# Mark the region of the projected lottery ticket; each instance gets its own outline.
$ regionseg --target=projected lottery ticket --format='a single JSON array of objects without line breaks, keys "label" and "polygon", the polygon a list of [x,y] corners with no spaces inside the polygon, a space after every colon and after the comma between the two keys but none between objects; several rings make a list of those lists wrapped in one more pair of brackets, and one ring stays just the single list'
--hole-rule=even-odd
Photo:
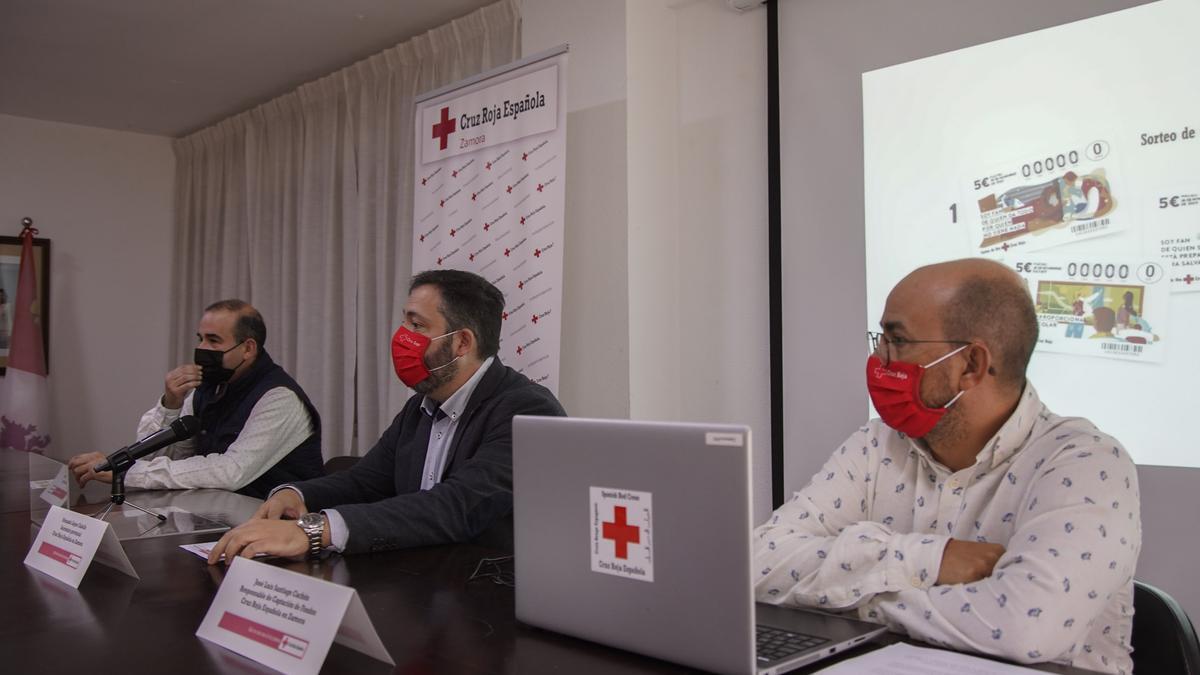
[{"label": "projected lottery ticket", "polygon": [[974,174],[965,186],[964,221],[971,230],[971,239],[979,254],[995,257],[1044,249],[1121,231],[1128,227],[1124,211],[1119,207],[1121,184],[1118,178],[1111,146],[1107,140],[1097,140],[1084,144],[1047,148],[1048,152],[1021,158]]},{"label": "projected lottery ticket", "polygon": [[1163,263],[1159,260],[1137,259],[1092,259],[1085,255],[1070,259],[1065,258],[1020,256],[1013,258],[1015,269],[1025,280],[1034,299],[1039,322],[1038,350],[1110,359],[1162,362],[1166,348],[1170,286]]},{"label": "projected lottery ticket", "polygon": [[1172,293],[1200,291],[1200,178],[1186,184],[1167,190],[1149,200],[1144,219],[1144,238],[1147,255],[1160,257],[1164,262]]}]

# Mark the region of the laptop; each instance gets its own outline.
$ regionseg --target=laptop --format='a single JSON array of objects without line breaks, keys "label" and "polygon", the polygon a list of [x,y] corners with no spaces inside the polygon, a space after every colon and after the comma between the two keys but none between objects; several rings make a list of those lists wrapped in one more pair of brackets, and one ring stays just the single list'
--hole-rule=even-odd
[{"label": "laptop", "polygon": [[754,603],[752,586],[751,432],[747,426],[516,416],[513,425],[516,618],[528,624],[716,673],[769,675],[790,670],[853,647],[886,631],[884,627],[828,614]]}]

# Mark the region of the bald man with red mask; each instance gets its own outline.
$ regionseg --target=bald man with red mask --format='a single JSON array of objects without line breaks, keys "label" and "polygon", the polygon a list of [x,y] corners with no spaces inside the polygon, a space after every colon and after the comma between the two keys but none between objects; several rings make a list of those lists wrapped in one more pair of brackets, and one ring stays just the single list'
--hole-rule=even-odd
[{"label": "bald man with red mask", "polygon": [[1083,418],[1061,417],[1048,410],[1024,374],[1037,341],[1037,317],[1024,280],[1002,264],[978,258],[927,266],[910,273],[890,292],[866,365],[866,388],[879,415],[854,432],[810,482],[755,531],[756,595],[761,602],[848,612],[933,644],[1025,662],[1055,662],[1107,673],[1131,673],[1132,581],[1141,544],[1140,510],[1135,466],[1120,443]]}]

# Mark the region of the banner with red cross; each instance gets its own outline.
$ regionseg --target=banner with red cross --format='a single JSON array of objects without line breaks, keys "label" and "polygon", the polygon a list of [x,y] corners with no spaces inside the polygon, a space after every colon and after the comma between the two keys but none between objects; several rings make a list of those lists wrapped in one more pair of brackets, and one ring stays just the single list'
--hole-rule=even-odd
[{"label": "banner with red cross", "polygon": [[480,274],[503,292],[505,300],[499,357],[503,362],[557,393],[560,363],[566,130],[565,82],[566,52],[562,50],[418,98],[416,114],[416,181],[414,191],[413,271],[459,269]]},{"label": "banner with red cross", "polygon": [[592,486],[590,491],[591,545],[591,571],[650,582],[654,580],[652,532],[652,494],[647,492]]}]

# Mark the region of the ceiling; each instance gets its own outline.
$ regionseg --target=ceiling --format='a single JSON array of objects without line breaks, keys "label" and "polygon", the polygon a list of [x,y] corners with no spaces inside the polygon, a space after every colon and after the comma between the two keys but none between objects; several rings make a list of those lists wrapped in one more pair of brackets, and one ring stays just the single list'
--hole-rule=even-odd
[{"label": "ceiling", "polygon": [[495,0],[0,0],[0,114],[178,137],[245,110],[472,11]]}]

